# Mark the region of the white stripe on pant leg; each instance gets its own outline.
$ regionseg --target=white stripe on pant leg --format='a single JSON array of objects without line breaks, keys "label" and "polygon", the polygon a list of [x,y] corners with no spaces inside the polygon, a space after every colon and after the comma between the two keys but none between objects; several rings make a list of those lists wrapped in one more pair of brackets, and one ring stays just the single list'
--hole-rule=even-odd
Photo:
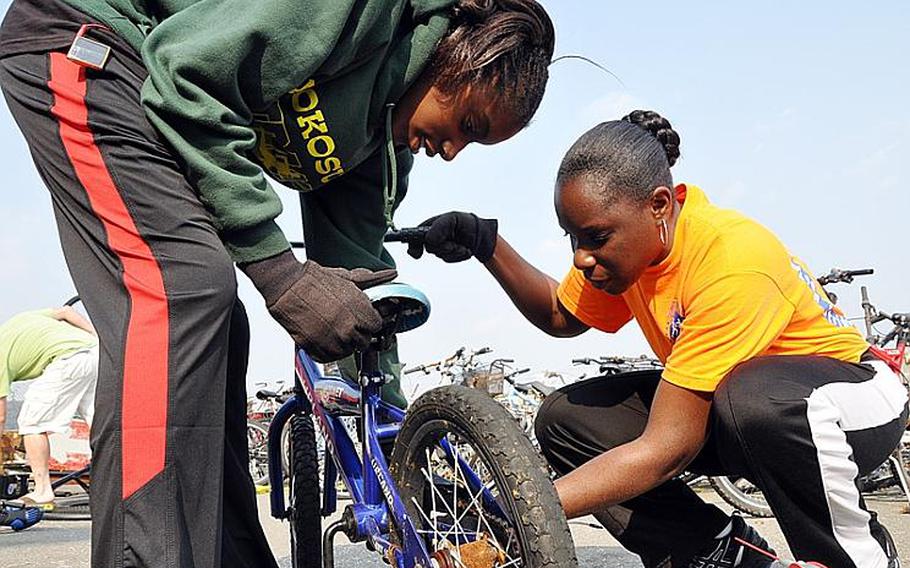
[{"label": "white stripe on pant leg", "polygon": [[817,389],[810,395],[810,399],[819,396],[824,396],[840,409],[839,422],[842,429],[848,432],[872,428],[886,424],[898,418],[901,414],[907,402],[908,392],[900,377],[883,362],[877,361],[870,365],[876,369],[875,377],[861,383],[851,383],[841,382],[827,384]]},{"label": "white stripe on pant leg", "polygon": [[813,391],[808,398],[807,417],[820,468],[820,472],[832,524],[832,534],[858,568],[887,568],[887,559],[881,547],[869,532],[870,515],[859,507],[860,495],[855,483],[859,471],[851,457],[853,452],[847,441],[845,432],[870,428],[887,424],[900,416],[907,401],[907,392],[900,380],[884,363],[875,363],[876,375],[870,380],[860,383],[831,383]]}]

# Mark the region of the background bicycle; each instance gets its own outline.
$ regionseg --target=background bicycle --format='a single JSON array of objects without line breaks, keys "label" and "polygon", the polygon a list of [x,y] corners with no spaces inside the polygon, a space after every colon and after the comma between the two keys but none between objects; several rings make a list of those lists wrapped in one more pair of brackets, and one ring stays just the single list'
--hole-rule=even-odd
[{"label": "background bicycle", "polygon": [[[521,429],[536,448],[537,444],[534,432],[534,423],[539,406],[555,387],[537,380],[526,382],[519,382],[516,378],[529,372],[530,368],[513,368],[514,360],[507,358],[496,358],[488,362],[481,357],[492,352],[492,348],[486,347],[471,351],[462,346],[450,356],[441,360],[416,366],[405,370],[404,375],[420,374],[427,375],[434,373],[438,375],[436,384],[455,384],[477,389],[486,393],[507,410],[511,416],[517,420]],[[559,387],[566,383],[561,379]]]},{"label": "background bicycle", "polygon": [[[264,486],[269,484],[268,465],[268,431],[271,421],[283,402],[293,394],[283,389],[284,381],[278,381],[272,385],[264,382],[256,383],[257,388],[254,396],[249,397],[247,404],[247,439],[249,451],[249,470],[255,484],[259,486]],[[282,433],[282,446],[287,448],[287,431]],[[286,460],[283,466],[287,469]]]}]

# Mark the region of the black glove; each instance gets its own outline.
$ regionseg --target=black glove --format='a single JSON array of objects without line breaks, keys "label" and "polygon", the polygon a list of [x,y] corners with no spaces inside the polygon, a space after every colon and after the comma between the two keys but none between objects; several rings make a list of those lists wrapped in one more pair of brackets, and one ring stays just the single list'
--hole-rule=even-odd
[{"label": "black glove", "polygon": [[297,344],[306,350],[316,361],[325,362],[337,360],[369,345],[371,336],[381,330],[383,320],[362,290],[394,279],[398,273],[392,269],[374,272],[361,268],[350,270],[338,268],[325,268],[313,261],[300,263],[289,250],[276,256],[240,266],[263,296],[270,314],[287,330]]},{"label": "black glove", "polygon": [[410,243],[408,249],[408,255],[419,259],[425,250],[450,263],[463,261],[473,256],[482,262],[486,262],[493,256],[497,239],[498,221],[494,219],[482,219],[471,213],[459,212],[449,212],[426,220],[419,225],[429,227],[423,243]]}]

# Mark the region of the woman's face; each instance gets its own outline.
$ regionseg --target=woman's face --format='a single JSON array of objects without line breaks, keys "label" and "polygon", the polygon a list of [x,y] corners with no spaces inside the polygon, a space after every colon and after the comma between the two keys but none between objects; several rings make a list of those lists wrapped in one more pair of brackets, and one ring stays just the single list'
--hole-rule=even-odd
[{"label": "woman's face", "polygon": [[637,281],[648,267],[656,263],[666,255],[665,247],[661,241],[653,202],[637,203],[630,199],[620,199],[608,206],[596,187],[583,176],[569,180],[556,190],[556,209],[560,225],[571,238],[574,254],[573,263],[593,286],[614,295],[621,294]]},{"label": "woman's face", "polygon": [[429,157],[440,156],[447,161],[451,161],[469,144],[473,142],[488,145],[499,143],[512,137],[523,127],[505,113],[500,111],[497,102],[482,90],[468,88],[453,96],[445,95],[434,86],[427,87],[417,84],[403,96],[396,107],[393,117],[393,136],[396,146],[407,146],[415,155],[422,147]]}]

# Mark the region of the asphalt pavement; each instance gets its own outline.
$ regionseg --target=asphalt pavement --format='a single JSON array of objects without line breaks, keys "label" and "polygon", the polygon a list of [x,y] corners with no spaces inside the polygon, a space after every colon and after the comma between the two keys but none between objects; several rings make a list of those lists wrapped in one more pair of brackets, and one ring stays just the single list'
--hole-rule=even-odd
[{"label": "asphalt pavement", "polygon": [[[90,536],[90,523],[83,521],[43,521],[31,529],[16,533],[0,527],[0,568],[89,568]],[[635,556],[627,552],[604,530],[590,526],[597,523],[591,517],[570,523],[577,548],[580,567],[615,568],[640,568],[641,564]],[[868,498],[869,507],[879,513],[880,518],[891,532],[901,553],[902,564],[910,567],[910,515],[907,511],[907,503],[901,494],[896,491]],[[378,568],[386,566],[380,559],[360,545],[347,543],[343,536],[339,536],[336,545],[336,567],[341,568]],[[267,495],[260,495],[260,516],[281,568],[290,567],[287,525],[267,517]],[[747,519],[779,552],[786,550],[786,544],[774,519]],[[705,498],[729,510],[724,504],[719,503],[715,495],[706,489],[704,493]]]}]

